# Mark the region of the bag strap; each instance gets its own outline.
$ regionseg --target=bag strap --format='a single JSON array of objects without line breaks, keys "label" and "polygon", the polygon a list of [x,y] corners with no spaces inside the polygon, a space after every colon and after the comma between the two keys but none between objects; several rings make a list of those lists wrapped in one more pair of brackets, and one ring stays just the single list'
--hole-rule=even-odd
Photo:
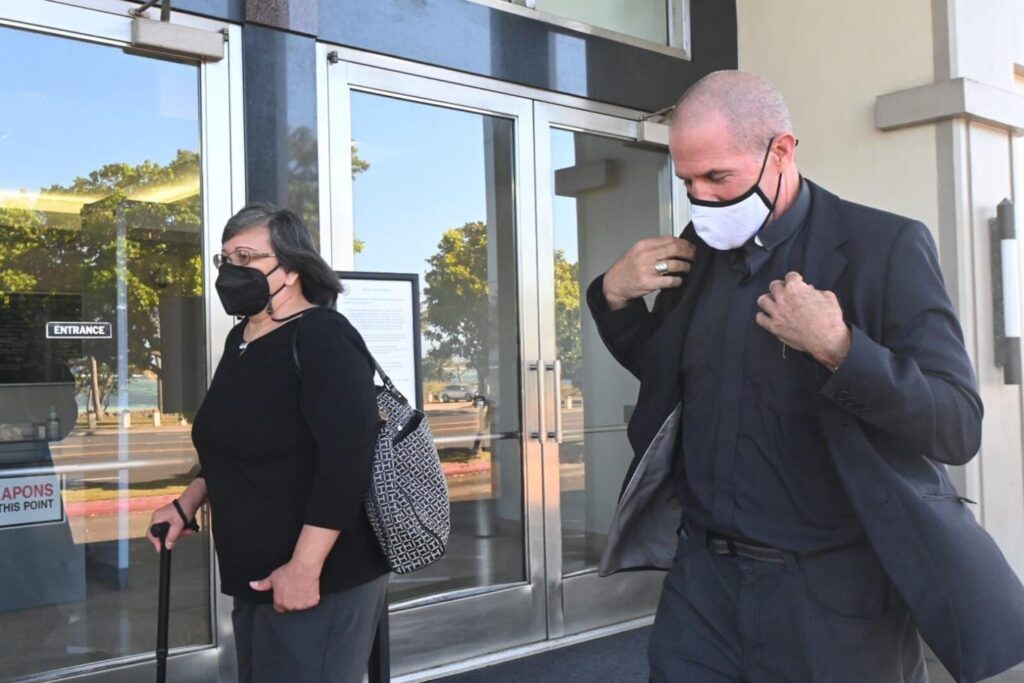
[{"label": "bag strap", "polygon": [[[357,334],[355,338],[360,346],[361,350],[373,364],[376,374],[379,375],[385,388],[398,400],[407,405],[408,401],[404,395],[400,392],[369,350],[361,336]],[[301,315],[295,323],[295,328],[292,333],[291,338],[291,351],[293,366],[297,375],[301,378],[301,364],[298,353],[297,346],[297,339],[301,322],[305,315]],[[338,312],[334,311],[338,316],[342,315]]]}]

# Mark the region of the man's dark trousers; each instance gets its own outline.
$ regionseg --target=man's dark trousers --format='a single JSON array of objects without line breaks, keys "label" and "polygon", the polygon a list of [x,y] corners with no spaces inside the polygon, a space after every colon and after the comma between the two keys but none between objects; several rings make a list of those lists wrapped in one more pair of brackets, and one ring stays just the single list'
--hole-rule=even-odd
[{"label": "man's dark trousers", "polygon": [[675,564],[667,575],[650,641],[651,683],[926,683],[928,678],[915,625],[904,603],[898,597],[869,546],[853,546],[811,556],[786,553],[785,562],[770,562],[719,553],[708,547],[705,532],[693,528],[681,541]]}]

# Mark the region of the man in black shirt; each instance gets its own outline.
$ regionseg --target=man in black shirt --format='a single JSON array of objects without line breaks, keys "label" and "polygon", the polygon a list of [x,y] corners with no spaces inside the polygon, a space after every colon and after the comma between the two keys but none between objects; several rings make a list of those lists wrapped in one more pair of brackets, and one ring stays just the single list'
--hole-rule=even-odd
[{"label": "man in black shirt", "polygon": [[[982,407],[954,311],[945,292],[930,235],[921,223],[843,201],[800,176],[795,161],[796,141],[782,96],[761,78],[739,72],[716,72],[687,90],[674,112],[670,143],[675,172],[687,185],[692,222],[682,236],[642,240],[589,287],[587,299],[602,337],[615,358],[642,380],[628,434],[635,453],[609,535],[600,573],[655,567],[669,569],[650,644],[652,680],[658,683],[821,682],[894,683],[927,681],[918,634],[922,634],[958,681],[976,681],[1024,660],[1024,588],[950,483],[944,464],[963,464],[979,450]],[[661,289],[650,312],[641,297]]]},{"label": "man in black shirt", "polygon": [[786,346],[770,332],[756,324],[757,299],[768,290],[771,282],[784,280],[787,272],[804,272],[803,255],[811,196],[809,185],[797,178],[799,189],[791,206],[749,241],[733,251],[712,251],[709,278],[697,302],[682,353],[683,423],[680,464],[676,478],[677,494],[693,523],[785,549],[810,551],[863,541],[863,535],[852,508],[828,459],[827,448],[815,420],[813,398],[829,373],[825,366]]}]

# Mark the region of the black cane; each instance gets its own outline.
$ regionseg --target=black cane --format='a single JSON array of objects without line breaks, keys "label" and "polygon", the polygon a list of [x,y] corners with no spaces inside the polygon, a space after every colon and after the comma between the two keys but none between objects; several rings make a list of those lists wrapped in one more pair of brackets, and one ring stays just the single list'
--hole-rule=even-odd
[{"label": "black cane", "polygon": [[157,663],[156,679],[157,683],[166,683],[166,667],[168,652],[169,593],[170,589],[171,551],[166,548],[166,537],[170,528],[170,522],[161,522],[151,525],[150,533],[160,541],[160,567],[158,609],[157,647],[156,649]]}]

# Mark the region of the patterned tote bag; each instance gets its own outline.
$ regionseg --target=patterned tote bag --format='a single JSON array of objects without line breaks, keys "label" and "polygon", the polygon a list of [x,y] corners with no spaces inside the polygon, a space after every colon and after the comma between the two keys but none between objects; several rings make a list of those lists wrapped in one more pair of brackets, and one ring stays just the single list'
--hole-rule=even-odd
[{"label": "patterned tote bag", "polygon": [[[410,405],[406,398],[395,386],[364,344],[363,350],[372,362],[384,385],[376,385],[378,409],[381,421],[374,453],[371,482],[365,501],[368,518],[391,569],[395,574],[406,574],[428,566],[443,556],[450,532],[450,505],[446,481],[428,421],[424,413]],[[296,342],[300,319],[292,336],[292,356],[296,371],[302,377]]]}]

